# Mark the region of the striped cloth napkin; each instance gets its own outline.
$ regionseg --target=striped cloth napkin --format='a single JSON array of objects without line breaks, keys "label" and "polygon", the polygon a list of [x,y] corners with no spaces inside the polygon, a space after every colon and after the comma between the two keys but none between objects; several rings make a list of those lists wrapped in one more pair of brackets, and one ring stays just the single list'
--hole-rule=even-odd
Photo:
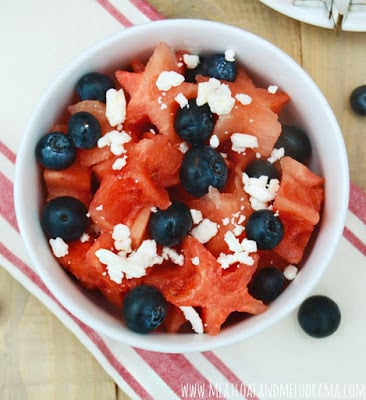
[{"label": "striped cloth napkin", "polygon": [[[330,296],[339,304],[342,314],[342,324],[335,334],[325,339],[313,339],[305,335],[298,326],[295,312],[266,331],[241,343],[202,353],[178,354],[161,354],[133,348],[110,339],[88,327],[61,306],[48,290],[30,263],[18,231],[13,204],[13,184],[16,155],[25,125],[40,96],[57,72],[83,50],[100,39],[133,25],[160,19],[160,15],[148,4],[141,0],[66,0],[62,2],[49,2],[45,0],[36,2],[41,11],[31,2],[7,2],[7,6],[2,8],[2,23],[0,27],[0,40],[3,56],[1,64],[2,94],[0,99],[2,112],[0,146],[0,265],[36,297],[69,328],[95,357],[125,393],[133,399],[303,399],[366,398],[365,372],[366,368],[366,323],[362,315],[365,297],[366,267],[366,194],[351,184],[349,211],[343,237],[331,264],[314,292]],[[89,24],[82,25],[83,21],[93,21]]]}]

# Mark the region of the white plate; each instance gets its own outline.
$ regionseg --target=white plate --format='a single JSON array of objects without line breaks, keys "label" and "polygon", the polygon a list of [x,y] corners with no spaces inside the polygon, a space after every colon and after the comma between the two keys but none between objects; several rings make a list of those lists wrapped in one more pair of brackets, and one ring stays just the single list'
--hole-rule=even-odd
[{"label": "white plate", "polygon": [[[309,0],[308,5],[294,5],[294,0],[259,0],[263,3],[275,10],[281,13],[298,20],[304,22],[322,27],[331,29],[335,28],[338,17],[337,3],[340,11],[342,11],[344,0],[334,0],[333,17],[329,19],[329,13],[325,4],[322,6],[319,0],[319,6],[315,6],[316,1],[310,2]],[[341,29],[347,31],[351,31],[366,32],[366,2],[365,5],[353,5],[349,11],[345,13],[342,24]],[[313,2],[313,7],[309,4]],[[328,2],[330,5],[331,1]]]}]

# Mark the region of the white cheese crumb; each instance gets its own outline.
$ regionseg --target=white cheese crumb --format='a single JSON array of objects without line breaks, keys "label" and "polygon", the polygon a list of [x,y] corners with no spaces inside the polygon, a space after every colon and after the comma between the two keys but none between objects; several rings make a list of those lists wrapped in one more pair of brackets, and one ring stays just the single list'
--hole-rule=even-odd
[{"label": "white cheese crumb", "polygon": [[283,273],[284,277],[288,280],[294,280],[296,277],[298,272],[298,268],[296,266],[289,264],[291,265],[286,266]]},{"label": "white cheese crumb", "polygon": [[157,264],[161,264],[164,259],[157,254],[157,246],[155,240],[144,240],[139,248],[128,255],[121,253],[117,254],[110,250],[106,249],[98,249],[95,253],[96,256],[102,264],[106,265],[107,271],[110,279],[117,283],[121,283],[123,278],[129,279],[134,278],[138,278],[146,275],[146,269],[151,266]]},{"label": "white cheese crumb", "polygon": [[179,93],[174,99],[179,104],[180,108],[183,108],[188,105],[188,100],[183,93]]},{"label": "white cheese crumb", "polygon": [[127,162],[127,155],[122,156],[124,157],[118,158],[116,159],[113,164],[112,167],[113,170],[120,170],[126,166]]},{"label": "white cheese crumb", "polygon": [[238,101],[240,103],[243,105],[248,105],[252,103],[252,97],[246,94],[242,93],[238,93],[235,97]]},{"label": "white cheese crumb", "polygon": [[244,191],[250,195],[250,200],[252,208],[255,210],[263,209],[268,207],[270,202],[274,200],[279,189],[280,184],[278,179],[272,179],[268,181],[268,176],[261,176],[258,178],[250,177],[244,172],[242,175],[242,181],[244,185]]},{"label": "white cheese crumb", "polygon": [[254,148],[258,147],[258,141],[256,137],[255,136],[243,133],[234,133],[231,135],[232,149],[234,151],[240,153],[244,153],[247,148],[253,149]]},{"label": "white cheese crumb", "polygon": [[238,263],[242,263],[248,265],[254,265],[254,259],[248,254],[257,252],[257,246],[255,241],[245,238],[240,242],[233,232],[229,231],[225,233],[224,239],[228,246],[229,250],[233,252],[229,254],[221,253],[217,259],[223,269],[227,269],[233,264]]},{"label": "white cheese crumb", "polygon": [[275,94],[278,90],[278,86],[274,85],[270,85],[269,87],[268,85],[267,91],[272,94]]},{"label": "white cheese crumb", "polygon": [[212,135],[210,138],[210,139],[209,143],[211,147],[217,149],[215,148],[219,147],[220,143],[219,139],[217,135]]},{"label": "white cheese crumb", "polygon": [[80,242],[83,243],[87,242],[90,238],[90,235],[88,233],[84,232],[80,238]]},{"label": "white cheese crumb", "polygon": [[223,218],[222,222],[223,226],[225,226],[229,225],[230,221],[231,220],[227,217],[225,218]]},{"label": "white cheese crumb", "polygon": [[235,58],[236,54],[234,49],[227,49],[224,54],[225,54],[225,60],[229,62],[234,62],[235,60]]},{"label": "white cheese crumb", "polygon": [[156,85],[160,91],[166,91],[172,88],[172,87],[176,87],[183,83],[185,79],[183,75],[178,73],[174,71],[162,71],[159,75],[156,81]]},{"label": "white cheese crumb", "polygon": [[235,103],[235,99],[231,95],[230,87],[226,84],[222,84],[218,79],[214,78],[210,78],[207,82],[202,82],[198,84],[198,89],[196,101],[197,105],[200,106],[207,103],[209,105],[211,112],[220,115],[222,115],[230,113]]},{"label": "white cheese crumb", "polygon": [[187,142],[184,141],[180,143],[178,148],[180,152],[184,154],[189,150],[189,146],[188,146]]},{"label": "white cheese crumb", "polygon": [[196,256],[192,258],[191,259],[192,264],[198,266],[200,264],[200,260],[198,256]]},{"label": "white cheese crumb", "polygon": [[105,147],[108,146],[110,147],[110,151],[115,155],[120,155],[126,152],[124,145],[130,141],[131,141],[131,137],[128,133],[124,131],[120,132],[116,130],[114,130],[107,133],[98,140],[97,144],[99,148]]},{"label": "white cheese crumb", "polygon": [[170,259],[172,262],[178,265],[182,266],[184,263],[184,256],[183,254],[179,254],[175,249],[168,247],[163,247],[162,252],[162,257],[166,260]]},{"label": "white cheese crumb", "polygon": [[197,334],[202,334],[204,330],[203,325],[202,319],[200,317],[198,313],[193,307],[189,306],[181,306],[180,308],[183,313],[185,317],[190,323],[194,332],[199,333]]},{"label": "white cheese crumb", "polygon": [[270,163],[274,163],[279,160],[283,157],[284,157],[285,153],[284,148],[282,147],[280,148],[274,148],[271,153],[270,157],[267,159]]},{"label": "white cheese crumb", "polygon": [[130,230],[127,225],[122,224],[118,224],[114,226],[112,234],[112,238],[114,239],[114,245],[115,249],[119,251],[124,253],[128,253],[132,251],[131,246]]},{"label": "white cheese crumb", "polygon": [[51,238],[49,241],[52,251],[55,257],[58,258],[66,256],[68,254],[68,250],[69,246],[68,245],[61,237],[58,237],[54,239]]},{"label": "white cheese crumb", "polygon": [[197,55],[187,54],[183,54],[183,60],[188,69],[193,69],[197,67],[200,61],[199,56]]},{"label": "white cheese crumb", "polygon": [[121,124],[125,121],[126,115],[126,101],[125,94],[122,88],[118,90],[112,88],[107,90],[106,95],[106,116],[110,125],[113,127],[117,126]]},{"label": "white cheese crumb", "polygon": [[200,242],[203,244],[208,242],[216,235],[218,231],[218,227],[216,223],[206,218],[204,218],[199,224],[192,229],[191,234],[194,237]]},{"label": "white cheese crumb", "polygon": [[190,209],[191,217],[192,215],[193,224],[196,225],[200,223],[203,219],[203,216],[201,211],[196,209]]}]

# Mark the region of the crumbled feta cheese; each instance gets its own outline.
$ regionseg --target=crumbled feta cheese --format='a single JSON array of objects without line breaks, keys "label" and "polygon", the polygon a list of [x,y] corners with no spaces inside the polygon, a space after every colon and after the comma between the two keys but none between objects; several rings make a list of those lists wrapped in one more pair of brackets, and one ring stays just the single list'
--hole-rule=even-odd
[{"label": "crumbled feta cheese", "polygon": [[193,69],[197,67],[200,61],[199,56],[197,55],[187,54],[183,54],[183,60],[188,69]]},{"label": "crumbled feta cheese", "polygon": [[116,130],[114,130],[107,133],[98,140],[97,144],[99,148],[105,147],[108,146],[110,147],[110,151],[115,155],[120,155],[126,152],[124,145],[130,141],[131,141],[131,137],[128,133],[124,131],[120,132]]},{"label": "crumbled feta cheese", "polygon": [[274,163],[279,160],[283,157],[284,157],[285,153],[284,148],[282,147],[280,148],[274,148],[271,153],[270,157],[267,159],[270,163]]},{"label": "crumbled feta cheese", "polygon": [[183,75],[178,73],[174,71],[162,71],[159,75],[156,81],[156,85],[160,91],[166,91],[172,88],[172,87],[176,87],[183,83],[185,79]]},{"label": "crumbled feta cheese", "polygon": [[219,147],[220,143],[219,139],[217,135],[212,135],[210,139],[209,143],[212,148],[215,148]]},{"label": "crumbled feta cheese", "polygon": [[107,90],[106,95],[106,116],[110,125],[114,127],[121,124],[125,121],[126,115],[126,101],[125,94],[122,88],[118,90],[112,88]]},{"label": "crumbled feta cheese", "polygon": [[180,152],[184,154],[189,150],[189,146],[188,146],[187,142],[184,141],[180,143],[178,148]]},{"label": "crumbled feta cheese", "polygon": [[207,103],[209,105],[211,112],[220,115],[222,115],[230,113],[235,103],[235,99],[231,95],[230,87],[226,84],[222,84],[218,79],[214,78],[210,78],[207,82],[202,82],[198,84],[198,89],[196,101],[197,105],[200,106]]},{"label": "crumbled feta cheese", "polygon": [[84,243],[88,241],[90,239],[90,235],[88,233],[84,232],[80,238],[80,242]]},{"label": "crumbled feta cheese", "polygon": [[298,272],[298,268],[296,266],[289,264],[291,265],[286,266],[283,273],[284,277],[288,280],[294,280],[296,277]]},{"label": "crumbled feta cheese", "polygon": [[242,93],[238,93],[235,97],[238,101],[240,103],[243,105],[248,105],[252,103],[252,97],[246,94]]},{"label": "crumbled feta cheese", "polygon": [[191,217],[192,215],[193,224],[196,225],[200,223],[203,219],[202,211],[194,209],[190,209]]},{"label": "crumbled feta cheese", "polygon": [[254,148],[258,147],[258,141],[256,137],[252,135],[241,133],[234,133],[231,135],[232,149],[234,151],[240,153],[244,153],[247,148],[253,149]]},{"label": "crumbled feta cheese", "polygon": [[110,250],[101,248],[94,253],[102,264],[106,265],[107,271],[110,279],[117,283],[121,283],[123,278],[126,277],[126,279],[137,278],[144,276],[146,273],[146,269],[156,264],[160,264],[163,262],[163,258],[157,254],[157,246],[155,240],[144,240],[139,248],[128,255],[121,253],[117,254]]},{"label": "crumbled feta cheese", "polygon": [[252,208],[256,210],[268,207],[268,203],[274,200],[280,186],[279,179],[272,179],[268,181],[268,176],[261,176],[258,178],[250,177],[244,172],[242,175],[242,179],[244,186],[244,191],[250,195],[250,200]]},{"label": "crumbled feta cheese", "polygon": [[192,258],[191,259],[192,264],[198,266],[200,264],[200,260],[198,256],[196,256]]},{"label": "crumbled feta cheese", "polygon": [[131,243],[132,243],[130,235],[130,230],[127,225],[122,224],[118,224],[114,226],[112,234],[112,238],[114,239],[114,245],[115,249],[119,251],[124,253],[128,253],[132,251],[131,248]]},{"label": "crumbled feta cheese", "polygon": [[198,313],[193,307],[189,306],[181,306],[180,308],[183,313],[185,317],[191,324],[192,328],[196,333],[201,334],[204,332],[203,323]]},{"label": "crumbled feta cheese", "polygon": [[184,263],[184,256],[183,254],[179,254],[175,249],[168,247],[163,247],[162,252],[162,257],[166,260],[170,259],[172,262],[178,265],[182,266]]},{"label": "crumbled feta cheese", "polygon": [[188,100],[184,95],[183,93],[179,93],[174,99],[179,104],[180,108],[183,108],[188,105]]},{"label": "crumbled feta cheese", "polygon": [[235,60],[235,56],[236,54],[234,49],[227,49],[224,54],[225,56],[225,60],[229,62],[234,62]]},{"label": "crumbled feta cheese", "polygon": [[49,241],[52,251],[55,257],[58,258],[66,256],[68,253],[69,246],[68,245],[61,237],[58,237],[54,239],[51,238]]},{"label": "crumbled feta cheese", "polygon": [[229,254],[221,253],[217,259],[223,269],[229,268],[233,264],[238,263],[242,263],[248,265],[254,265],[254,260],[249,254],[257,251],[257,246],[255,241],[245,238],[240,242],[233,232],[229,231],[225,233],[224,239],[232,253]]},{"label": "crumbled feta cheese", "polygon": [[227,217],[223,219],[222,222],[223,226],[225,226],[229,225],[230,221],[231,220]]},{"label": "crumbled feta cheese", "polygon": [[127,155],[122,156],[124,157],[118,158],[116,159],[112,165],[112,169],[115,170],[120,170],[126,166],[127,162]]},{"label": "crumbled feta cheese", "polygon": [[204,218],[200,223],[191,230],[191,235],[197,239],[200,242],[204,244],[211,240],[217,233],[218,231],[218,227],[216,223],[206,218]]},{"label": "crumbled feta cheese", "polygon": [[278,90],[278,86],[274,85],[270,85],[269,87],[268,85],[267,91],[272,94],[275,94]]}]

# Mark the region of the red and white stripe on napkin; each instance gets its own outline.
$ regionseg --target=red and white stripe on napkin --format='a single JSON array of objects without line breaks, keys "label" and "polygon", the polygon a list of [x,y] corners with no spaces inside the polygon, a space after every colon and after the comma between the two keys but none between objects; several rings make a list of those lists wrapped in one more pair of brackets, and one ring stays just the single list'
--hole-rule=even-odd
[{"label": "red and white stripe on napkin", "polygon": [[[9,55],[2,61],[0,74],[8,79],[3,84],[0,108],[3,112],[0,141],[0,265],[53,312],[79,339],[123,390],[133,399],[247,399],[285,398],[286,393],[293,395],[296,390],[308,391],[316,384],[362,383],[364,377],[366,354],[366,325],[359,314],[364,304],[364,283],[366,279],[365,259],[366,255],[366,194],[352,184],[349,209],[344,235],[334,259],[316,290],[332,297],[340,304],[343,318],[340,329],[331,337],[322,341],[314,341],[300,331],[293,314],[263,333],[238,344],[205,353],[177,354],[161,354],[133,348],[109,339],[85,325],[63,308],[48,290],[30,263],[18,231],[13,203],[13,185],[16,154],[27,119],[43,91],[59,70],[76,55],[94,42],[120,30],[136,24],[146,23],[162,18],[149,4],[141,0],[110,0],[49,2],[45,0],[37,3],[42,9],[42,13],[29,2],[8,2],[2,11],[3,15],[0,31],[0,42]],[[282,390],[280,397],[274,397],[276,391]]]}]

